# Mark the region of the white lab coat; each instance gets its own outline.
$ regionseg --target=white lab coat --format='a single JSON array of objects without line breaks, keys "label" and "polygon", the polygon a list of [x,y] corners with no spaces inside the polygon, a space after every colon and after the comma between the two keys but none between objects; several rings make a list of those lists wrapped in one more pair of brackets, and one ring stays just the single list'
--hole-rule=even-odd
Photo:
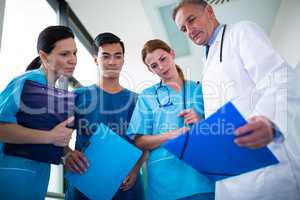
[{"label": "white lab coat", "polygon": [[216,183],[216,200],[224,200],[296,200],[300,199],[300,129],[296,133],[295,126],[296,108],[299,108],[300,101],[299,96],[300,91],[296,89],[296,81],[294,71],[273,49],[270,42],[265,34],[256,24],[249,22],[241,22],[233,25],[228,25],[225,34],[223,46],[223,63],[219,62],[222,30],[218,34],[215,43],[211,46],[207,60],[204,58],[204,67],[202,80],[205,110],[205,115],[207,117],[228,101],[231,100],[246,118],[255,115],[261,115],[265,116],[275,123],[282,132],[284,140],[273,142],[268,146],[280,161],[280,164],[274,165],[220,181]]}]

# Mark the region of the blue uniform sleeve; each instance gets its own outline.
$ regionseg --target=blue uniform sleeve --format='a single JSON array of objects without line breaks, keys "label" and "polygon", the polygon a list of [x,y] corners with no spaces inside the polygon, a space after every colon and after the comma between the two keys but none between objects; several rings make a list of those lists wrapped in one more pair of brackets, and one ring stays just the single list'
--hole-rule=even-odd
[{"label": "blue uniform sleeve", "polygon": [[143,93],[138,96],[138,99],[134,110],[132,115],[128,129],[127,134],[130,138],[132,138],[136,135],[145,135],[152,134],[153,130],[153,111],[152,111],[148,101],[149,101],[149,97],[144,93]]},{"label": "blue uniform sleeve", "polygon": [[204,105],[202,89],[202,85],[199,83],[195,83],[191,85],[192,89],[192,106],[195,110],[198,115],[203,119],[205,118],[204,113]]},{"label": "blue uniform sleeve", "polygon": [[21,95],[23,88],[25,80],[23,79],[13,79],[7,86],[0,94],[0,122],[11,123],[17,123],[17,120],[16,115],[19,109]]}]

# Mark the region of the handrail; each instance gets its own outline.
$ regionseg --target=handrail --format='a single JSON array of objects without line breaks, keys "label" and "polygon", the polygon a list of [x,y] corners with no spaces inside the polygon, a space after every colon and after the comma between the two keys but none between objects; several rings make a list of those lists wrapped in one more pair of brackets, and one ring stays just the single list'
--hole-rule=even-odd
[{"label": "handrail", "polygon": [[65,197],[66,196],[62,193],[48,192],[47,191],[46,197],[58,199],[64,199]]}]

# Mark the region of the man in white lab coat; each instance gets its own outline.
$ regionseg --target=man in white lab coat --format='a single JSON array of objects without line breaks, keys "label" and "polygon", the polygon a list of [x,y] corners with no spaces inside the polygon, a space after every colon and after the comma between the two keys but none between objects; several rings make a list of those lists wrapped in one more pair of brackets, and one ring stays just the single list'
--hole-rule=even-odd
[{"label": "man in white lab coat", "polygon": [[220,24],[216,18],[212,7],[203,0],[182,0],[173,11],[173,19],[180,30],[197,45],[203,45],[205,52],[202,82],[206,118],[228,101],[232,101],[248,120],[248,124],[236,130],[236,134],[240,136],[251,130],[252,134],[242,136],[235,140],[236,144],[248,148],[257,148],[268,146],[281,163],[216,182],[216,199],[235,200],[293,200],[300,199],[300,143],[299,138],[300,130],[296,131],[296,111],[299,107],[300,102],[297,88],[295,72],[271,46],[270,41],[260,27],[251,22],[241,22],[231,25]]}]

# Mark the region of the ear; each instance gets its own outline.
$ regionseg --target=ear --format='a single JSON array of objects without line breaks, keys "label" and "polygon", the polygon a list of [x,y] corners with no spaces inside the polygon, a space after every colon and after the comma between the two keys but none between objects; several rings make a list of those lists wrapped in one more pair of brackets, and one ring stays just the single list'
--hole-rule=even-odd
[{"label": "ear", "polygon": [[216,19],[215,18],[215,16],[214,11],[211,5],[207,5],[205,8],[205,10],[210,18]]},{"label": "ear", "polygon": [[99,65],[97,60],[97,56],[93,56],[95,64],[98,66]]},{"label": "ear", "polygon": [[176,55],[175,51],[172,49],[171,49],[170,53],[173,59],[175,59]]},{"label": "ear", "polygon": [[46,66],[48,63],[48,54],[41,50],[40,49],[39,54],[40,58],[43,65]]}]

